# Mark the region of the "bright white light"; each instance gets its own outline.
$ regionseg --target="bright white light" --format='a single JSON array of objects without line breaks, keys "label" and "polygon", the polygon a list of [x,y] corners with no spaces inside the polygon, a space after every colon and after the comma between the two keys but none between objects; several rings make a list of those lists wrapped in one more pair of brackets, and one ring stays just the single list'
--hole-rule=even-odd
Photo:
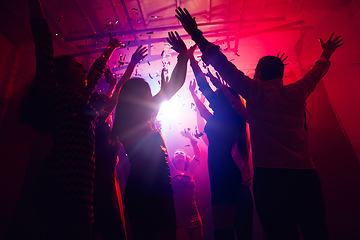
[{"label": "bright white light", "polygon": [[157,119],[161,121],[168,120],[174,120],[178,118],[179,114],[179,108],[175,102],[176,101],[166,101],[162,103],[158,114]]}]

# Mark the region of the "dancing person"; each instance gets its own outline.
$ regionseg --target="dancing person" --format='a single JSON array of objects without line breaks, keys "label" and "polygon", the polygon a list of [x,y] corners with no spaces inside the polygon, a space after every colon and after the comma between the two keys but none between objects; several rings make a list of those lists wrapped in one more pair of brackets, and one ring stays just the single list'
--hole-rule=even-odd
[{"label": "dancing person", "polygon": [[90,105],[99,112],[99,119],[96,125],[95,132],[95,168],[94,191],[94,225],[92,231],[92,239],[96,239],[97,232],[99,231],[104,240],[113,239],[126,239],[124,216],[122,205],[121,193],[118,196],[116,189],[117,174],[115,168],[118,161],[118,155],[120,144],[117,143],[113,144],[109,142],[110,133],[112,125],[112,120],[111,115],[116,106],[119,92],[121,87],[131,76],[138,62],[148,55],[146,54],[147,48],[140,45],[132,56],[131,60],[126,70],[115,87],[116,79],[108,67],[105,71],[105,75],[106,81],[110,84],[106,94],[94,92],[89,101]]},{"label": "dancing person", "polygon": [[246,76],[221,53],[218,46],[208,42],[203,36],[196,23],[187,10],[179,8],[176,12],[178,18],[187,32],[197,44],[203,54],[202,58],[207,63],[212,65],[232,88],[246,99],[249,120],[254,170],[253,188],[255,204],[261,224],[268,239],[285,240],[299,240],[298,224],[305,240],[312,239],[328,239],[328,232],[326,224],[324,199],[320,181],[310,156],[305,118],[306,100],[313,91],[320,80],[328,70],[330,65],[330,57],[337,48],[343,45],[341,36],[334,37],[332,33],[326,42],[320,39],[322,53],[311,69],[303,78],[292,84],[283,86],[284,64],[280,58],[273,56],[266,56],[260,59],[255,70],[254,80]]},{"label": "dancing person", "polygon": [[189,131],[183,130],[181,135],[189,139],[195,155],[192,158],[186,154],[183,150],[176,150],[171,159],[171,171],[172,175],[171,182],[174,193],[174,198],[176,213],[176,220],[178,232],[180,233],[185,230],[189,239],[192,240],[203,240],[203,234],[202,223],[195,198],[195,182],[193,178],[195,170],[200,163],[201,152],[196,140]]},{"label": "dancing person", "polygon": [[[252,172],[250,168],[250,145],[247,130],[247,126],[243,127],[239,133],[246,143],[239,146],[237,141],[233,146],[232,151],[232,157],[237,166],[242,174],[242,183],[240,192],[238,196],[238,202],[236,208],[235,231],[236,235],[238,239],[247,240],[253,240],[252,228],[253,216],[253,211],[254,203],[252,194],[250,190],[250,186],[252,183]],[[237,98],[231,93],[226,85],[222,83],[221,78],[216,71],[216,77],[212,75],[208,69],[207,75],[215,87],[222,90],[229,102],[237,113],[239,115],[248,123],[248,117],[246,109],[243,102],[238,98]]]},{"label": "dancing person", "polygon": [[[194,94],[195,88],[195,83],[191,83],[189,89],[202,116],[207,122],[205,126],[205,132],[209,141],[208,150],[208,165],[210,181],[212,210],[214,226],[214,233],[215,239],[235,239],[234,235],[239,194],[241,190],[241,184],[242,174],[233,160],[231,151],[236,142],[241,150],[246,148],[246,129],[245,120],[237,114],[227,99],[224,92],[220,89],[215,92],[211,89],[205,77],[193,55],[196,45],[189,48],[190,64],[193,70],[199,89],[209,102],[214,113],[212,115]],[[237,96],[240,101],[239,97],[235,92],[234,96]]]},{"label": "dancing person", "polygon": [[62,55],[54,58],[51,34],[39,0],[29,0],[30,22],[33,35],[36,53],[36,75],[34,80],[30,85],[25,96],[20,103],[19,108],[22,123],[27,124],[40,133],[51,133],[53,144],[51,154],[45,159],[43,168],[37,180],[35,198],[37,217],[44,230],[45,239],[89,239],[91,227],[93,220],[93,190],[95,166],[94,155],[94,131],[96,120],[96,116],[87,102],[100,77],[108,59],[116,48],[120,46],[119,42],[110,36],[109,45],[95,62],[88,73],[72,56]]},{"label": "dancing person", "polygon": [[162,239],[167,240],[176,239],[176,221],[174,201],[168,164],[168,157],[166,148],[162,136],[156,129],[152,128],[151,119],[154,118],[153,113],[157,112],[162,102],[171,98],[182,86],[185,80],[188,59],[186,46],[180,37],[177,32],[170,32],[167,40],[175,51],[179,53],[177,63],[173,71],[169,82],[153,97],[150,90],[149,84],[142,78],[132,78],[123,84],[119,95],[118,104],[116,111],[113,129],[111,135],[112,141],[118,141],[122,143],[128,155],[131,166],[130,173],[124,195],[126,209],[134,239]]}]

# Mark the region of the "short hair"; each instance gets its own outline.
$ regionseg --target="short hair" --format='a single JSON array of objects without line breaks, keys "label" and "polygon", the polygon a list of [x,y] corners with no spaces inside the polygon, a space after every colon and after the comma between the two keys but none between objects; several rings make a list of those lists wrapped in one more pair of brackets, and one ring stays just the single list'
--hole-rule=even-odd
[{"label": "short hair", "polygon": [[260,71],[262,80],[265,81],[277,78],[283,78],[284,70],[284,65],[280,58],[273,56],[264,56],[259,60],[255,71]]}]

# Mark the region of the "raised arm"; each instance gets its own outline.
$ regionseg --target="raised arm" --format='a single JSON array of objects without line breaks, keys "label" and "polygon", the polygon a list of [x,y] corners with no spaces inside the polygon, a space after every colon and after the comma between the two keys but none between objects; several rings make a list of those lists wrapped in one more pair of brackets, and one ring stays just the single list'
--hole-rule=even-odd
[{"label": "raised arm", "polygon": [[209,70],[208,69],[208,73],[205,75],[208,76],[210,80],[214,85],[216,87],[222,90],[224,93],[229,102],[232,106],[238,115],[242,117],[247,123],[248,121],[248,114],[246,109],[242,101],[236,98],[229,90],[227,86],[223,84],[220,80],[220,77],[216,71],[216,73],[217,77],[213,76]]},{"label": "raised arm", "polygon": [[148,51],[147,47],[143,47],[143,45],[140,45],[133,54],[131,58],[131,60],[126,70],[123,75],[120,79],[116,87],[114,94],[118,94],[120,90],[122,85],[129,79],[130,79],[137,64],[148,55],[147,52]]},{"label": "raised arm", "polygon": [[97,85],[103,73],[107,63],[112,54],[116,48],[120,47],[120,43],[117,39],[113,38],[112,34],[110,32],[109,34],[109,42],[106,48],[105,49],[99,57],[93,64],[91,67],[87,76],[87,85],[83,90],[82,88],[81,93],[85,98],[89,98],[92,93]]},{"label": "raised arm", "polygon": [[189,131],[184,130],[179,133],[184,137],[185,137],[189,139],[194,152],[194,155],[190,163],[189,168],[192,176],[196,168],[200,163],[201,157],[201,151],[198,145],[197,141],[192,135]]},{"label": "raised arm", "polygon": [[193,46],[188,49],[188,54],[190,58],[190,66],[191,66],[196,79],[196,81],[199,87],[199,89],[206,98],[209,101],[212,106],[216,106],[218,101],[217,102],[218,98],[215,92],[213,91],[208,83],[204,74],[198,65],[198,63],[195,59],[193,53],[196,47],[196,45]]},{"label": "raised arm", "polygon": [[329,60],[331,56],[337,48],[343,45],[341,36],[338,36],[333,39],[334,33],[332,33],[329,37],[328,41],[325,44],[321,38],[319,39],[321,46],[321,47],[323,50],[321,57],[325,58],[325,59]]},{"label": "raised arm", "polygon": [[179,6],[179,8],[175,10],[176,14],[175,16],[181,23],[185,30],[192,38],[196,43],[201,51],[204,53],[206,50],[207,45],[211,43],[206,40],[203,36],[201,31],[198,29],[197,24],[195,20],[195,16],[194,19],[187,10],[186,8],[182,9]]},{"label": "raised arm", "polygon": [[175,51],[179,53],[177,63],[172,73],[169,81],[166,86],[162,87],[158,94],[153,97],[153,103],[160,107],[161,102],[165,99],[165,100],[169,100],[184,84],[186,75],[188,58],[186,45],[180,37],[178,33],[169,32],[167,40]]},{"label": "raised arm", "polygon": [[105,67],[104,75],[107,83],[109,83],[109,87],[106,93],[106,95],[110,98],[112,97],[116,83],[117,80],[115,75],[111,72],[111,70],[107,67],[106,69]]},{"label": "raised arm", "polygon": [[198,97],[195,91],[196,84],[195,81],[190,81],[189,88],[189,90],[197,108],[200,115],[200,116],[206,120],[208,120],[212,115],[212,114],[207,108],[204,104]]},{"label": "raised arm", "polygon": [[30,0],[28,1],[29,5],[29,13],[30,19],[45,19],[43,12],[42,6],[40,0]]},{"label": "raised arm", "polygon": [[118,96],[122,85],[130,78],[134,70],[136,65],[144,58],[147,56],[146,51],[147,53],[147,48],[140,45],[133,54],[131,60],[124,73],[117,84],[115,89],[113,92],[111,97],[106,104],[106,108],[104,110],[107,112],[111,113],[114,109],[116,106],[118,100]]},{"label": "raised arm", "polygon": [[[196,109],[197,125],[197,130],[200,131],[196,134],[198,134],[197,138],[201,137],[201,138],[207,147],[209,144],[208,139],[206,134],[205,133],[204,129],[205,127],[205,121],[201,115],[201,114],[198,108]],[[205,101],[205,96],[201,94],[200,99],[200,101],[203,105]],[[208,111],[209,116],[211,116],[211,113],[206,109],[207,113]],[[197,96],[196,97],[197,99]]]},{"label": "raised arm", "polygon": [[48,92],[50,88],[55,86],[55,82],[52,76],[54,56],[53,45],[51,34],[49,27],[45,18],[44,17],[42,8],[40,0],[29,0],[29,11],[31,27],[35,47],[36,57],[36,74],[35,83],[40,89],[39,93],[44,94]]},{"label": "raised arm", "polygon": [[319,60],[317,60],[311,70],[305,74],[305,76],[294,84],[298,89],[301,96],[305,99],[309,96],[311,92],[313,92],[317,84],[320,80],[327,72],[330,65],[330,61],[329,60],[331,56],[337,48],[343,45],[341,36],[338,36],[333,39],[334,33],[332,33],[325,44],[322,39],[319,39],[321,47],[323,50]]},{"label": "raised arm", "polygon": [[206,40],[203,36],[202,32],[198,28],[195,19],[191,17],[190,13],[185,9],[179,8],[175,10],[177,15],[176,16],[179,20],[184,28],[196,43],[203,54],[202,58],[206,64],[210,64],[217,70],[225,81],[238,93],[248,100],[248,98],[256,97],[258,89],[257,87],[258,83],[249,78],[250,77],[245,76],[243,72],[237,69],[235,65],[228,61],[225,55],[220,52],[220,48]]}]

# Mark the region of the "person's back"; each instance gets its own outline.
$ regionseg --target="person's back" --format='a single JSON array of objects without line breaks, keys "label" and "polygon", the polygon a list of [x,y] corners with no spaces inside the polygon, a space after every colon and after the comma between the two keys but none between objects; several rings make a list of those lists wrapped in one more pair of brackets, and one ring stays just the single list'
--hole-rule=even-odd
[{"label": "person's back", "polygon": [[296,88],[292,85],[284,86],[282,79],[274,79],[260,84],[260,89],[258,98],[247,101],[247,109],[249,117],[250,133],[252,144],[254,167],[285,168],[290,168],[305,169],[314,168],[308,150],[307,134],[305,128],[305,119],[304,114],[306,106],[305,100],[298,96]]},{"label": "person's back", "polygon": [[[247,109],[249,117],[250,129],[253,152],[254,167],[277,168],[306,169],[310,169],[314,168],[310,156],[308,148],[307,132],[305,128],[305,119],[306,99],[313,90],[318,82],[328,69],[329,63],[324,59],[318,60],[310,71],[300,80],[292,84],[284,86],[282,79],[284,68],[280,59],[276,57],[268,56],[261,58],[258,64],[255,77],[259,78],[254,83],[252,87],[257,89],[250,94],[247,94]],[[272,67],[269,69],[263,66],[264,62]],[[271,66],[271,62],[278,62],[278,66]],[[277,72],[273,73],[275,68],[279,68]]]}]

